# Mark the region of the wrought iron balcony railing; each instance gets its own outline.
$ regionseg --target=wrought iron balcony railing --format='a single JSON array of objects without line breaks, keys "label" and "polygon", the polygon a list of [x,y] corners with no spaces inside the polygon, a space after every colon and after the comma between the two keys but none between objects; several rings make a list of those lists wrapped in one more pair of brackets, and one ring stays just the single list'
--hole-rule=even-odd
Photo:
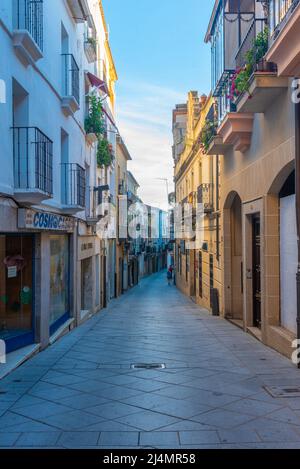
[{"label": "wrought iron balcony railing", "polygon": [[236,56],[236,68],[241,68],[245,66],[247,62],[247,58],[246,55],[253,47],[256,39],[260,33],[263,33],[267,25],[265,19],[254,19],[251,24],[249,29],[244,39],[239,48],[238,52]]},{"label": "wrought iron balcony railing", "polygon": [[67,97],[73,97],[77,102],[79,106],[80,103],[80,98],[79,75],[79,67],[73,55],[71,54],[62,54],[63,68],[63,95]]},{"label": "wrought iron balcony railing", "polygon": [[124,181],[120,183],[119,182],[118,190],[118,194],[121,195],[126,195],[127,193],[126,187]]},{"label": "wrought iron balcony railing", "polygon": [[15,23],[16,29],[20,30],[24,30],[28,31],[40,49],[43,50],[43,0],[16,0]]},{"label": "wrought iron balcony railing", "polygon": [[96,30],[92,28],[91,29],[87,23],[86,26],[84,37],[84,47],[87,59],[88,59],[89,63],[93,63],[96,62],[97,58],[97,37]]},{"label": "wrought iron balcony railing", "polygon": [[269,4],[270,14],[270,20],[271,40],[275,40],[279,34],[282,27],[286,23],[293,13],[296,7],[300,4],[300,0],[270,0],[270,6]]},{"label": "wrought iron balcony railing", "polygon": [[85,170],[79,165],[75,163],[62,163],[62,205],[69,207],[76,207],[84,209],[86,204],[86,174]]},{"label": "wrought iron balcony railing", "polygon": [[14,172],[14,179],[15,189],[29,192],[38,190],[50,196],[53,194],[53,143],[40,129],[33,127],[13,127],[13,150]]},{"label": "wrought iron balcony railing", "polygon": [[213,184],[211,183],[203,183],[205,184],[201,184],[198,188],[198,204],[203,204],[203,209],[205,213],[209,213],[213,211]]}]

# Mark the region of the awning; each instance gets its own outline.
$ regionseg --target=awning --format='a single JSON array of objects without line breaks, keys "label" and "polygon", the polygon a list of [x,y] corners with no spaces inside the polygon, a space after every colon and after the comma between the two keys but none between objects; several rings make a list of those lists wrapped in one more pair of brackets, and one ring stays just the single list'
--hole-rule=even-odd
[{"label": "awning", "polygon": [[106,83],[105,82],[95,75],[89,72],[87,72],[87,76],[89,81],[92,86],[97,88],[102,91],[109,96],[109,91]]},{"label": "awning", "polygon": [[[92,86],[102,91],[109,97],[110,95],[107,86],[106,82],[105,82],[95,75],[87,71],[86,76]],[[103,106],[103,112],[111,123],[116,129],[118,132],[118,129],[113,119],[105,109]]]},{"label": "awning", "polygon": [[116,129],[118,132],[118,129],[114,121],[109,114],[105,109],[104,107],[102,110],[103,112],[107,117],[111,123]]}]

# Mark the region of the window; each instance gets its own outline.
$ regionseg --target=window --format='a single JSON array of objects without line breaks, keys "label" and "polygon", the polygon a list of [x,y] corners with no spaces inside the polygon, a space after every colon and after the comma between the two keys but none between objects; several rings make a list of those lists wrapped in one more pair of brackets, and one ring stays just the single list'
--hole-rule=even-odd
[{"label": "window", "polygon": [[23,346],[28,345],[34,341],[33,330],[33,317],[34,289],[33,280],[34,238],[31,236],[0,235],[0,339],[6,341],[7,353]]}]

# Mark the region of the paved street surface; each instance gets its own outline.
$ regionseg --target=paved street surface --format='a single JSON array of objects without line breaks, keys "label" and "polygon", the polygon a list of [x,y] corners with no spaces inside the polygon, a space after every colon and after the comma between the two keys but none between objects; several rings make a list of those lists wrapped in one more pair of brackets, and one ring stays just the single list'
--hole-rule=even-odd
[{"label": "paved street surface", "polygon": [[[114,448],[118,447],[177,448],[300,448],[300,398],[274,398],[265,391],[264,385],[300,386],[300,372],[286,359],[227,322],[210,316],[177,291],[175,287],[167,287],[164,273],[147,278],[139,286],[111,304],[108,309],[92,319],[31,360],[0,382],[0,447],[13,447]],[[167,367],[163,370],[136,370],[130,368],[133,363],[163,363]]]}]

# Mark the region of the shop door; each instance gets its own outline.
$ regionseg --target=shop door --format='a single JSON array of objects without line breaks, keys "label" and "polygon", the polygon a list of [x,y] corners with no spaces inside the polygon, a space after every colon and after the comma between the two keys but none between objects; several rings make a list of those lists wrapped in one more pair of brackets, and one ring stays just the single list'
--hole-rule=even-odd
[{"label": "shop door", "polygon": [[103,258],[102,278],[102,304],[103,308],[106,308],[107,306],[107,290],[106,285],[107,285],[106,281],[107,271],[106,265],[107,263],[107,259],[105,255]]},{"label": "shop door", "polygon": [[281,290],[281,325],[292,333],[297,334],[297,317],[295,305],[297,304],[296,273],[297,271],[297,257],[295,254],[297,251],[297,233],[296,212],[295,208],[296,204],[295,194],[281,198],[280,199],[280,268]]},{"label": "shop door", "polygon": [[254,327],[261,328],[261,231],[260,216],[253,216],[253,280],[253,323]]},{"label": "shop door", "polygon": [[81,310],[84,312],[90,312],[93,308],[93,267],[92,263],[93,259],[88,257],[81,262]]},{"label": "shop door", "polygon": [[210,255],[209,257],[209,261],[210,285],[210,303],[211,309],[213,306],[213,299],[214,281],[214,259],[213,255]]},{"label": "shop door", "polygon": [[123,292],[123,275],[124,263],[122,258],[119,258],[119,279],[118,292],[118,296],[122,294]]},{"label": "shop door", "polygon": [[50,297],[49,312],[50,336],[54,334],[70,317],[70,304],[69,293],[70,277],[69,254],[69,239],[67,235],[52,235],[49,237],[50,243]]},{"label": "shop door", "polygon": [[191,258],[190,261],[192,268],[191,282],[190,289],[190,296],[194,298],[196,297],[196,285],[197,267],[197,261],[196,254],[195,250],[191,250],[190,253]]}]

